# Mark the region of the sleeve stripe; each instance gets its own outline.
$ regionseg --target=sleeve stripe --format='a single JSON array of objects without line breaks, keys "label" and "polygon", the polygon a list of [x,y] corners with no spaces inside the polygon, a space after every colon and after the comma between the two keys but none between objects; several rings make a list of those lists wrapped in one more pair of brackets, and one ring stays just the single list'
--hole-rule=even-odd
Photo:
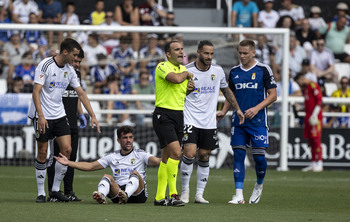
[{"label": "sleeve stripe", "polygon": [[43,64],[41,71],[45,73],[50,65],[54,62],[53,58],[52,58],[48,60]]}]

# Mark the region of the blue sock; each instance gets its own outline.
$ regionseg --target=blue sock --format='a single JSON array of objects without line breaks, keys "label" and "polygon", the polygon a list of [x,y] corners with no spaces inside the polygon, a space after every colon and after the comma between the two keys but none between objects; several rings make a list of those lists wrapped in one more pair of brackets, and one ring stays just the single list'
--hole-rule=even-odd
[{"label": "blue sock", "polygon": [[246,151],[241,149],[234,149],[234,159],[233,170],[233,174],[235,182],[235,188],[238,189],[243,189],[243,184],[245,176],[245,169],[244,162],[246,154]]},{"label": "blue sock", "polygon": [[253,156],[255,163],[255,167],[257,179],[257,184],[263,184],[265,175],[266,173],[267,166],[267,162],[265,156],[263,155],[253,155]]}]

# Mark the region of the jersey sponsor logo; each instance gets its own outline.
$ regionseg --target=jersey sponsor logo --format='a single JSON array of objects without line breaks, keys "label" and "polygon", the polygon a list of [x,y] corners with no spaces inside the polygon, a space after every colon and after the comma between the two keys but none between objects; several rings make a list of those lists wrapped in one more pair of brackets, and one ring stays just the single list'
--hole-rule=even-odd
[{"label": "jersey sponsor logo", "polygon": [[135,168],[122,168],[120,169],[115,169],[114,172],[114,176],[122,176],[131,175],[129,174],[135,170],[137,169]]},{"label": "jersey sponsor logo", "polygon": [[50,82],[49,87],[49,88],[53,89],[51,88],[61,88],[66,89],[68,85],[68,83],[62,82]]},{"label": "jersey sponsor logo", "polygon": [[260,140],[263,141],[267,140],[267,136],[263,135],[254,135],[254,139],[256,140]]},{"label": "jersey sponsor logo", "polygon": [[194,95],[196,95],[200,94],[200,88],[198,88],[196,87],[193,92]]},{"label": "jersey sponsor logo", "polygon": [[203,87],[199,87],[197,91],[198,91],[198,95],[200,93],[202,94],[215,93],[215,86],[201,86]]},{"label": "jersey sponsor logo", "polygon": [[213,82],[216,78],[215,74],[211,74],[211,79]]},{"label": "jersey sponsor logo", "polygon": [[120,174],[120,169],[115,169],[114,171],[114,175],[119,176]]},{"label": "jersey sponsor logo", "polygon": [[78,97],[78,95],[76,91],[74,90],[66,90],[62,96],[63,97],[75,97],[73,98]]},{"label": "jersey sponsor logo", "polygon": [[257,89],[258,87],[258,83],[249,82],[247,83],[237,83],[236,82],[235,87],[237,90],[242,89]]},{"label": "jersey sponsor logo", "polygon": [[256,73],[253,73],[251,79],[254,80],[255,80],[256,76]]}]

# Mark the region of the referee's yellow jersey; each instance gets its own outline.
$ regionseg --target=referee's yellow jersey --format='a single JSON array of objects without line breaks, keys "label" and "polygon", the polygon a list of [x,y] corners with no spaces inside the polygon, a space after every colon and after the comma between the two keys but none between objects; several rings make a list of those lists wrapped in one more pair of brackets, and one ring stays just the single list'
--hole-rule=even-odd
[{"label": "referee's yellow jersey", "polygon": [[187,79],[183,82],[179,84],[175,84],[170,82],[165,79],[168,74],[172,72],[177,73],[181,73],[187,70],[184,65],[176,66],[168,61],[166,61],[158,64],[155,71],[156,98],[155,106],[172,110],[184,110],[185,99],[187,88],[188,81]]}]

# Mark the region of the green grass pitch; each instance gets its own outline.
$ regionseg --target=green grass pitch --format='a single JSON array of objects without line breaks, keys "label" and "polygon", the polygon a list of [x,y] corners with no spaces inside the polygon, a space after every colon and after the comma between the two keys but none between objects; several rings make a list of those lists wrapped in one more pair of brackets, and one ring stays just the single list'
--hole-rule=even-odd
[{"label": "green grass pitch", "polygon": [[[233,205],[227,204],[234,192],[234,184],[231,169],[211,170],[204,196],[211,203],[207,205],[194,204],[193,200],[195,192],[195,170],[192,175],[191,184],[190,203],[183,207],[159,207],[153,206],[153,200],[155,196],[157,179],[157,168],[149,168],[147,180],[149,197],[146,204],[133,204],[121,205],[113,204],[109,201],[107,205],[98,205],[91,197],[92,192],[97,189],[97,185],[103,173],[110,173],[109,169],[93,172],[84,172],[76,170],[75,176],[74,187],[77,196],[84,199],[84,202],[74,203],[51,203],[39,204],[35,203],[37,192],[34,167],[0,166],[0,221],[46,221],[85,221],[173,221],[260,221],[350,221],[350,215],[349,205],[350,199],[350,171],[327,171],[319,173],[305,173],[294,170],[286,172],[279,172],[275,170],[268,170],[264,185],[264,191],[259,204],[253,205],[247,204],[255,182],[255,170],[247,169],[244,194],[246,205]],[[178,176],[178,191],[181,192],[181,182]]]}]

